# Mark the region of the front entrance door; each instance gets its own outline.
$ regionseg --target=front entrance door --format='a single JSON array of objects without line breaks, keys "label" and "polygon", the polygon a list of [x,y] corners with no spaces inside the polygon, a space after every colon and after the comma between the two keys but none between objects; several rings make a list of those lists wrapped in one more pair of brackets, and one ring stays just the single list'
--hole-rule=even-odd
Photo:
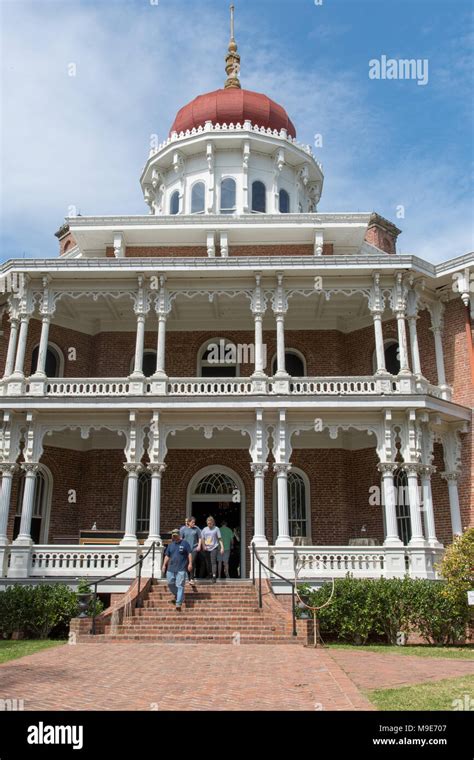
[{"label": "front entrance door", "polygon": [[234,533],[234,539],[229,561],[229,573],[231,578],[240,578],[240,556],[241,552],[240,545],[240,540],[241,508],[240,502],[226,501],[193,501],[191,513],[195,516],[198,527],[202,529],[206,526],[206,517],[213,516],[217,526],[221,527],[223,521],[227,521],[227,525]]}]

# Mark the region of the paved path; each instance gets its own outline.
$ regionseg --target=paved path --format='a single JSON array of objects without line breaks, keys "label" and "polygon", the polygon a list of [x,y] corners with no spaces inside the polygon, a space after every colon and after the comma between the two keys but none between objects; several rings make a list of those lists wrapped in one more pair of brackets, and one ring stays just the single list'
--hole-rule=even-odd
[{"label": "paved path", "polygon": [[[326,651],[309,649],[294,645],[158,644],[115,643],[64,645],[8,662],[0,666],[0,698],[24,699],[25,710],[328,710],[367,710],[373,708],[350,679]],[[220,683],[216,681],[216,667],[225,676]]]},{"label": "paved path", "polygon": [[474,660],[443,658],[424,656],[378,653],[359,650],[344,650],[330,649],[331,657],[345,672],[358,687],[365,690],[376,689],[393,688],[411,684],[469,675],[474,675]]}]

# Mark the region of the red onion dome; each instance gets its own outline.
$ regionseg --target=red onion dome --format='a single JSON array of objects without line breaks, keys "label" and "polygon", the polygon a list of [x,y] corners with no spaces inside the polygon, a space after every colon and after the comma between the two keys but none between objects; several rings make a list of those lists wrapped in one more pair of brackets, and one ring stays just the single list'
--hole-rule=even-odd
[{"label": "red onion dome", "polygon": [[183,132],[205,125],[206,121],[210,121],[214,124],[243,124],[248,119],[253,125],[279,131],[283,128],[287,130],[289,136],[296,138],[295,128],[285,109],[267,96],[263,94],[235,87],[225,88],[198,96],[178,111],[170,132]]}]

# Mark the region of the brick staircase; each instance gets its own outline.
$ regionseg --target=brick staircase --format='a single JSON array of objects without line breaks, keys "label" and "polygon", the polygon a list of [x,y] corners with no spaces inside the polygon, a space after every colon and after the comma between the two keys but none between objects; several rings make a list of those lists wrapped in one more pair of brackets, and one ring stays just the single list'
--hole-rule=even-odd
[{"label": "brick staircase", "polygon": [[257,590],[250,581],[219,581],[215,584],[202,582],[197,584],[197,591],[193,591],[187,584],[184,605],[179,613],[170,602],[172,598],[164,581],[154,581],[143,599],[143,607],[135,609],[132,615],[124,618],[122,624],[107,623],[103,634],[89,639],[107,641],[130,641],[176,643],[182,642],[245,643],[297,643],[306,643],[300,621],[298,621],[298,635],[293,637],[291,616],[275,598],[269,588],[265,588],[263,609],[259,609]]}]

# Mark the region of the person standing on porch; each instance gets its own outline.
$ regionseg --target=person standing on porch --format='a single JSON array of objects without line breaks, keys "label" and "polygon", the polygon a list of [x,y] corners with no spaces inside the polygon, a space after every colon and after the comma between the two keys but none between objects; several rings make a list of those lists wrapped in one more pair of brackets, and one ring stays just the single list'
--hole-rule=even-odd
[{"label": "person standing on porch", "polygon": [[228,527],[227,522],[223,519],[220,529],[224,550],[224,552],[217,556],[218,570],[217,576],[221,579],[222,571],[222,564],[224,567],[224,575],[227,580],[229,577],[229,559],[234,537],[233,531]]},{"label": "person standing on porch", "polygon": [[217,578],[217,555],[219,548],[222,556],[224,553],[224,546],[222,540],[220,529],[216,525],[213,517],[209,516],[206,521],[206,526],[202,531],[201,535],[208,576],[212,578],[212,582],[215,583]]},{"label": "person standing on porch", "polygon": [[169,589],[175,598],[176,610],[180,612],[183,601],[186,576],[186,571],[191,572],[192,568],[192,557],[191,548],[187,541],[181,538],[179,529],[174,529],[171,534],[172,539],[165,552],[163,567],[163,573],[166,577]]},{"label": "person standing on porch", "polygon": [[192,569],[189,574],[189,581],[192,587],[195,588],[196,566],[196,560],[198,552],[201,551],[202,542],[201,541],[201,530],[196,524],[196,520],[194,516],[187,518],[185,524],[180,529],[180,536],[188,543],[191,548],[192,562]]}]

